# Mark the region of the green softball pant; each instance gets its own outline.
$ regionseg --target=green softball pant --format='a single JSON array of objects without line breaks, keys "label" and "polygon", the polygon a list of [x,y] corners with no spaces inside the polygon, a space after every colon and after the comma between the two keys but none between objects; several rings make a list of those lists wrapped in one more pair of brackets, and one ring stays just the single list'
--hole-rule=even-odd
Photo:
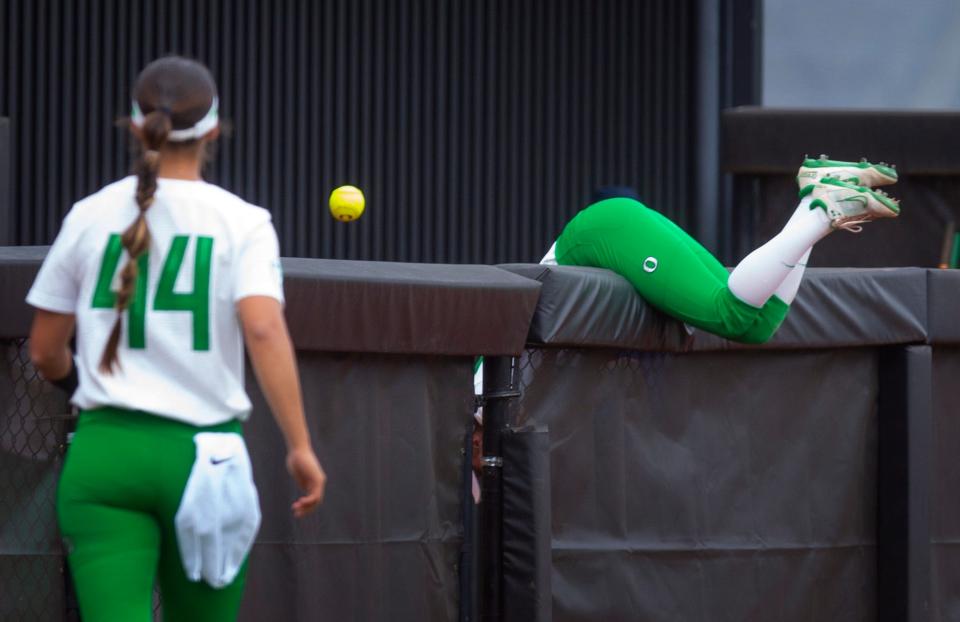
[{"label": "green softball pant", "polygon": [[789,305],[774,296],[760,309],[736,298],[727,287],[728,270],[702,246],[668,218],[633,199],[613,198],[590,205],[574,217],[567,225],[555,244],[557,264],[606,268],[624,276],[647,302],[661,311],[694,326],[734,341],[746,343],[764,343],[776,332],[789,310]]},{"label": "green softball pant", "polygon": [[81,413],[58,487],[57,504],[58,518],[84,622],[151,622],[154,583],[159,581],[164,619],[179,622],[210,622],[233,621],[237,618],[246,572],[246,562],[233,583],[219,590],[203,582],[191,582],[184,572],[173,522],[196,455],[193,436],[200,431],[241,432],[239,421],[201,428],[142,412],[103,407]]}]

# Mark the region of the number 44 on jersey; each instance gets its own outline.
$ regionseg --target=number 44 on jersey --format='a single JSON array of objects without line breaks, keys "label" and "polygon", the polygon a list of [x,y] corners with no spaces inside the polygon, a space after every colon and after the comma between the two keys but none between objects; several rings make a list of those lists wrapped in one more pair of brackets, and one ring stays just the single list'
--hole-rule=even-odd
[{"label": "number 44 on jersey", "polygon": [[[180,235],[173,237],[170,249],[164,261],[154,297],[152,311],[179,311],[192,313],[193,351],[209,351],[209,301],[210,279],[213,238],[204,236],[196,236],[193,288],[193,292],[179,293],[173,290],[181,269],[190,236]],[[131,349],[142,349],[146,347],[146,333],[149,253],[145,253],[138,258],[138,275],[133,294],[128,305],[128,344]],[[91,307],[112,309],[116,307],[116,294],[111,288],[123,250],[120,234],[111,234],[104,252]]]}]

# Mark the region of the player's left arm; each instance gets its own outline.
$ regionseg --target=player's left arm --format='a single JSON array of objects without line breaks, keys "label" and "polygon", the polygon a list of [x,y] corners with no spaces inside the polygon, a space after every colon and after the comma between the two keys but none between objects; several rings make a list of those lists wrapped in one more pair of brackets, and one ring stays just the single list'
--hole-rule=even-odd
[{"label": "player's left arm", "polygon": [[54,312],[41,309],[37,309],[35,313],[33,323],[31,328],[29,345],[31,362],[44,378],[53,382],[63,379],[73,372],[73,361],[70,343],[75,327],[75,315]]}]

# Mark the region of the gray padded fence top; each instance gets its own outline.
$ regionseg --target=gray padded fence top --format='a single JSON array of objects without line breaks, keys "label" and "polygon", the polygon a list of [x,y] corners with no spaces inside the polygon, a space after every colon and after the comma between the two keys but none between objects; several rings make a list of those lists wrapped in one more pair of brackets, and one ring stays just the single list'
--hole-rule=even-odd
[{"label": "gray padded fence top", "polygon": [[[368,352],[437,355],[516,355],[527,343],[569,347],[617,347],[625,349],[679,352],[750,348],[689,327],[649,307],[625,279],[610,271],[593,268],[511,264],[501,266],[416,264],[284,258],[287,321],[297,349],[333,352]],[[960,344],[960,326],[953,320],[960,305],[960,271],[917,268],[895,269],[830,269],[809,269],[786,321],[771,341],[759,347],[770,349],[806,349],[915,343]],[[0,337],[21,337],[27,334],[33,310],[22,302],[45,254],[46,247],[0,247],[0,290],[5,295]]]},{"label": "gray padded fence top", "polygon": [[459,355],[514,355],[522,351],[539,294],[539,283],[496,269],[492,266],[425,264],[283,258],[288,323],[297,348],[324,351]]},{"label": "gray padded fence top", "polygon": [[957,318],[960,313],[960,271],[952,270],[935,270],[931,269],[926,272],[928,276],[927,291],[928,318],[927,322],[928,330],[928,342],[938,344],[960,344],[960,323]]},{"label": "gray padded fence top", "polygon": [[[540,283],[488,266],[468,265],[415,264],[286,258],[282,260],[285,279],[286,313],[291,334],[298,349],[332,352],[366,352],[439,355],[516,355],[522,351],[539,293]],[[23,301],[49,247],[0,247],[0,287],[4,322],[0,323],[0,337],[20,338],[28,334],[32,311]]]},{"label": "gray padded fence top", "polygon": [[46,246],[28,246],[26,247],[0,247],[0,305],[3,320],[0,324],[0,338],[20,338],[28,335],[34,310],[23,301],[48,250]]},{"label": "gray padded fence top", "polygon": [[692,333],[682,323],[668,317],[649,306],[635,291],[626,279],[611,271],[596,268],[518,264],[504,264],[500,268],[542,283],[540,299],[530,327],[529,343],[562,346],[605,347],[622,347],[627,349],[680,351],[688,349],[693,340]]},{"label": "gray padded fence top", "polygon": [[650,308],[625,279],[609,271],[593,268],[515,264],[506,264],[502,269],[540,281],[543,285],[539,303],[532,321],[529,342],[561,347],[618,347],[626,349],[665,351],[705,351],[759,347],[769,349],[807,349],[931,342],[960,343],[960,329],[952,319],[960,305],[960,272],[919,268],[895,269],[809,269],[787,319],[772,340],[762,346],[744,346],[686,326]]}]

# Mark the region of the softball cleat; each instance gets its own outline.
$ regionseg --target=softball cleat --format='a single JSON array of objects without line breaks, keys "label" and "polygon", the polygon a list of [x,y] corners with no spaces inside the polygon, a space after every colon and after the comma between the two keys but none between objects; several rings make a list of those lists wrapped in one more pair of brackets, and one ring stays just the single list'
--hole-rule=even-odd
[{"label": "softball cleat", "polygon": [[876,219],[896,217],[900,214],[899,201],[880,190],[875,190],[832,177],[823,177],[815,184],[808,186],[800,193],[804,196],[809,195],[813,197],[811,208],[822,208],[830,219],[831,227],[857,233],[862,230],[861,225]]},{"label": "softball cleat", "polygon": [[882,162],[878,164],[874,164],[863,158],[858,162],[850,162],[830,160],[828,155],[821,155],[819,159],[805,158],[799,170],[796,178],[798,186],[801,190],[825,177],[830,177],[860,186],[871,188],[896,183],[898,179],[898,174],[895,166]]}]

